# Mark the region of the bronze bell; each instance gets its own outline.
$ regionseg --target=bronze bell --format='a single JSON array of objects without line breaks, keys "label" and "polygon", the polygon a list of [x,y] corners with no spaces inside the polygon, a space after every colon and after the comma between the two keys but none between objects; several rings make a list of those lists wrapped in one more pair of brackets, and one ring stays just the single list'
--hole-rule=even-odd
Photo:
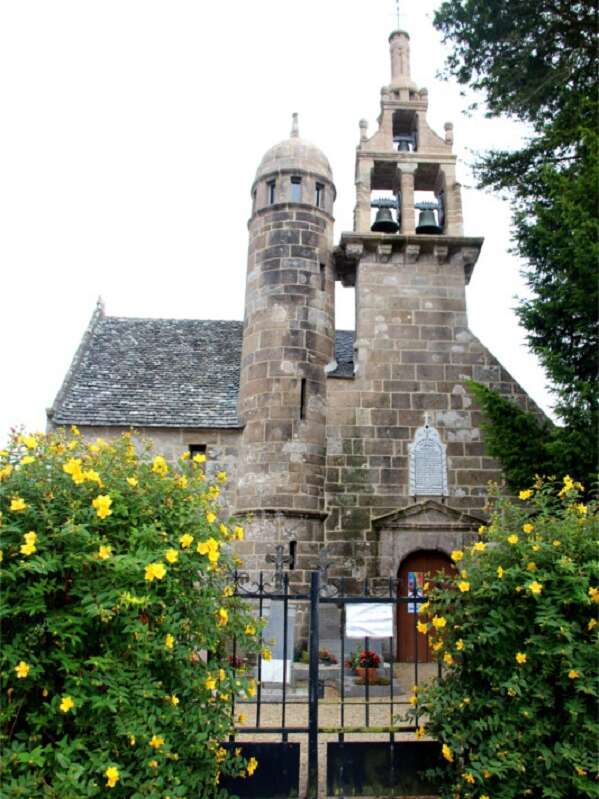
[{"label": "bronze bell", "polygon": [[403,152],[409,152],[410,150],[409,142],[405,139],[400,139],[399,142],[398,151]]},{"label": "bronze bell", "polygon": [[442,228],[438,225],[434,210],[429,208],[420,210],[418,226],[416,228],[416,234],[442,234]]},{"label": "bronze bell", "polygon": [[399,229],[399,225],[394,221],[391,209],[383,207],[378,209],[375,221],[371,228],[371,232],[378,232],[390,234],[397,233]]}]

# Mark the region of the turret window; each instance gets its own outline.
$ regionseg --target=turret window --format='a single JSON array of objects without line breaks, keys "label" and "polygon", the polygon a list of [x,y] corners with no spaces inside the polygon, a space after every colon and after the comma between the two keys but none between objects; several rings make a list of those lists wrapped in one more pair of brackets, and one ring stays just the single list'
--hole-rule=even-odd
[{"label": "turret window", "polygon": [[297,203],[301,202],[301,178],[294,175],[291,179],[291,202]]},{"label": "turret window", "polygon": [[325,188],[323,184],[317,182],[315,190],[315,203],[316,207],[321,208],[325,207],[324,206],[325,192]]},{"label": "turret window", "polygon": [[276,195],[276,180],[272,180],[267,182],[267,204],[274,204]]}]

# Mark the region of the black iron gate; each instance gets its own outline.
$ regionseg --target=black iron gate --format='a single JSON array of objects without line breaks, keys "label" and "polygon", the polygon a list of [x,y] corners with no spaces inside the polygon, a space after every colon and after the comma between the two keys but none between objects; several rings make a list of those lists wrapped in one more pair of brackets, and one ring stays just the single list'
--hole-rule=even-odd
[{"label": "black iron gate", "polygon": [[[277,574],[271,591],[261,573],[258,584],[246,585],[236,577],[237,594],[256,603],[259,616],[263,616],[265,602],[281,602],[283,609],[282,679],[277,690],[266,690],[263,681],[263,659],[259,657],[256,666],[257,690],[255,698],[236,702],[233,713],[244,707],[253,712],[253,724],[238,727],[227,745],[240,748],[246,757],[255,757],[261,765],[251,779],[226,779],[223,786],[239,796],[260,799],[274,799],[300,796],[300,786],[305,783],[305,796],[311,799],[319,796],[407,796],[434,793],[434,786],[423,777],[423,771],[439,764],[440,746],[436,741],[418,740],[415,736],[418,724],[399,720],[409,704],[405,690],[398,694],[394,671],[395,642],[393,634],[386,643],[390,658],[389,679],[375,682],[367,670],[360,685],[360,696],[346,696],[346,607],[352,603],[410,604],[414,627],[414,662],[404,664],[402,683],[407,682],[408,668],[411,676],[410,693],[418,689],[422,667],[419,663],[419,637],[416,633],[418,604],[426,600],[423,595],[400,596],[398,580],[389,579],[385,585],[378,579],[377,590],[372,590],[369,581],[363,582],[361,593],[347,592],[349,582],[341,578],[334,587],[317,572],[311,572],[309,593],[290,593],[287,574]],[[321,607],[333,604],[339,611],[339,632],[340,652],[338,697],[326,700],[319,660]],[[307,696],[300,696],[288,686],[288,663],[290,659],[288,636],[290,602],[303,607],[308,616]],[[319,718],[320,709],[329,710],[332,705],[338,710],[338,723],[324,725]],[[319,773],[319,760],[326,763],[326,782]],[[355,723],[356,708],[362,708],[362,723]],[[369,650],[371,643],[367,637],[363,639],[363,650]],[[352,740],[352,736],[368,737],[366,741]],[[320,748],[330,737],[326,744],[326,758]],[[302,743],[288,739],[302,737]],[[301,744],[307,750],[301,757]],[[233,658],[238,657],[234,644]]]}]

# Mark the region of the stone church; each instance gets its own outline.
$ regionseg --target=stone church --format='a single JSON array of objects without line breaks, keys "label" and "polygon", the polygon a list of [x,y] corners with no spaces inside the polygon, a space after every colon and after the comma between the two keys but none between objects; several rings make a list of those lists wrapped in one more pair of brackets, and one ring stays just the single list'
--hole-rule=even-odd
[{"label": "stone church", "polygon": [[[86,437],[109,437],[132,427],[154,440],[157,450],[174,459],[185,449],[207,453],[207,470],[226,469],[230,478],[223,500],[223,515],[233,514],[246,522],[246,539],[238,548],[248,570],[273,569],[269,556],[281,544],[293,585],[305,586],[307,571],[318,567],[320,551],[326,546],[330,576],[389,577],[448,563],[448,554],[475,534],[484,517],[486,485],[503,478],[497,463],[485,452],[480,412],[464,383],[470,378],[497,389],[527,408],[536,408],[523,390],[468,328],[465,292],[484,239],[464,236],[451,123],[440,136],[427,123],[428,93],[411,79],[408,33],[397,31],[390,35],[391,81],[382,88],[378,127],[371,136],[363,120],[356,152],[354,229],[333,241],[335,186],[328,159],[318,148],[300,138],[295,114],[290,137],[269,149],[260,162],[252,187],[244,321],[119,318],[108,316],[98,306],[48,416],[50,427],[77,424]],[[356,331],[335,329],[335,281],[355,287]]]}]

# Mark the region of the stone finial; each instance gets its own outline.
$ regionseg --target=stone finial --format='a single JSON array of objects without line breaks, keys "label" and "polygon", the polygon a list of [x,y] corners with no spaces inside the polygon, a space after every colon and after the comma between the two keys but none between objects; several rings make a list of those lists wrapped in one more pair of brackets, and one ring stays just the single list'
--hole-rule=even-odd
[{"label": "stone finial", "polygon": [[293,138],[299,137],[299,122],[298,120],[299,116],[297,112],[292,113],[292,124],[290,136]]},{"label": "stone finial", "polygon": [[106,315],[105,314],[105,304],[103,299],[101,295],[99,295],[97,299],[96,305],[96,309],[98,313],[102,316]]},{"label": "stone finial", "polygon": [[389,36],[391,63],[391,79],[393,84],[406,79],[410,79],[410,39],[409,34],[401,30],[396,30]]},{"label": "stone finial", "polygon": [[359,123],[360,131],[360,141],[363,142],[367,140],[368,126],[368,121],[365,119],[361,119]]},{"label": "stone finial", "polygon": [[449,122],[444,123],[445,138],[445,142],[450,145],[454,143],[453,123]]}]

